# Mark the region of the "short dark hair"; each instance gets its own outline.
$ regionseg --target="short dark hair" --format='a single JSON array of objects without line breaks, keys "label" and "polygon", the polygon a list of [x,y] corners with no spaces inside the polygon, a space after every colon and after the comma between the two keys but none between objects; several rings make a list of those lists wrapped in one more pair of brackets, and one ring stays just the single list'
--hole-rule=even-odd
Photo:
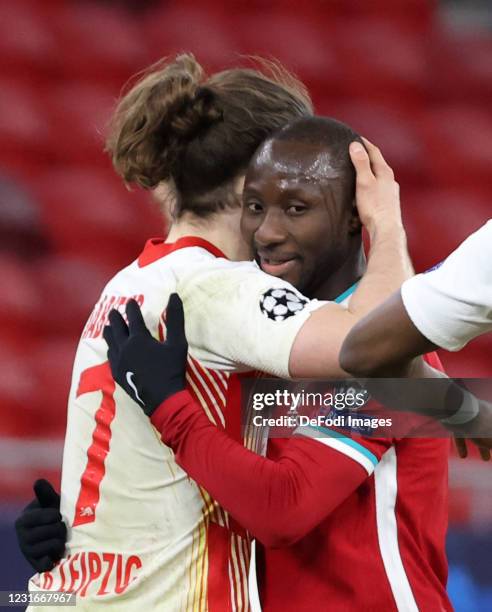
[{"label": "short dark hair", "polygon": [[177,202],[177,213],[187,210],[201,216],[238,204],[231,181],[245,169],[258,146],[270,135],[293,119],[313,114],[311,100],[303,84],[277,63],[258,59],[259,69],[234,68],[207,77],[193,55],[188,53],[151,67],[150,72],[121,99],[114,115],[106,147],[112,157],[114,167],[127,183],[151,189],[163,181],[172,181]]},{"label": "short dark hair", "polygon": [[343,182],[344,197],[350,202],[355,198],[355,171],[349,155],[349,146],[352,141],[363,142],[359,134],[346,124],[330,117],[314,116],[298,119],[293,121],[274,134],[270,140],[304,142],[324,149],[330,154],[332,167],[338,171]]}]

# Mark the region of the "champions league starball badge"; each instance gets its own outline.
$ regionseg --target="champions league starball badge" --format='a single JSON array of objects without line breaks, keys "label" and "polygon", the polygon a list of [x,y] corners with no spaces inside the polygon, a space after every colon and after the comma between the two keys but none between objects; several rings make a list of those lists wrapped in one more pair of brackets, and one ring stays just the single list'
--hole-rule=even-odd
[{"label": "champions league starball badge", "polygon": [[260,309],[263,314],[270,319],[276,321],[283,321],[288,318],[295,315],[304,309],[309,301],[291,290],[280,288],[272,288],[263,293],[260,299]]}]

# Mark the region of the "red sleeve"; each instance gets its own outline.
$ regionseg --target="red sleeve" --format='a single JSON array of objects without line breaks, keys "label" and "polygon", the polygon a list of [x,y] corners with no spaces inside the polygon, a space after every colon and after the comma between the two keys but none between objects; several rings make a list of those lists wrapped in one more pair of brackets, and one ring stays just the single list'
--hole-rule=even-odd
[{"label": "red sleeve", "polygon": [[281,456],[275,461],[258,455],[245,448],[211,423],[187,390],[166,399],[152,416],[152,422],[161,434],[163,442],[174,451],[177,463],[196,481],[202,486],[245,528],[268,547],[277,547],[290,545],[311,531],[368,477],[368,472],[350,457],[313,439],[295,436],[290,440]]}]

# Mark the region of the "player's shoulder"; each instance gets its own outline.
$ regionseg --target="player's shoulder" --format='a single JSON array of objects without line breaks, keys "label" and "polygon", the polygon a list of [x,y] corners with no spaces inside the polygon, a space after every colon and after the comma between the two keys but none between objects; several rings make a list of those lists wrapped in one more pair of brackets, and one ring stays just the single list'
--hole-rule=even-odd
[{"label": "player's shoulder", "polygon": [[282,280],[264,273],[254,261],[233,261],[223,258],[214,258],[206,260],[196,261],[193,266],[188,266],[180,271],[177,289],[182,299],[185,300],[192,295],[196,296],[209,297],[224,294],[228,294],[240,292],[245,293],[249,291],[260,292],[281,287],[290,288],[295,291],[290,284]]},{"label": "player's shoulder", "polygon": [[198,267],[202,264],[206,265],[218,259],[224,259],[225,257],[221,251],[209,242],[196,237],[184,237],[172,243],[167,243],[162,239],[151,239],[147,241],[143,250],[138,257],[131,265],[137,269],[143,274],[148,273],[152,273],[170,269],[191,269]]},{"label": "player's shoulder", "polygon": [[200,246],[193,245],[175,248],[176,243],[165,243],[163,239],[149,239],[138,257],[126,266],[119,270],[109,281],[105,289],[130,283],[134,285],[145,283],[145,279],[151,279],[167,277],[176,279],[180,276],[186,276],[190,271],[208,267],[219,259],[220,251],[214,253]]}]

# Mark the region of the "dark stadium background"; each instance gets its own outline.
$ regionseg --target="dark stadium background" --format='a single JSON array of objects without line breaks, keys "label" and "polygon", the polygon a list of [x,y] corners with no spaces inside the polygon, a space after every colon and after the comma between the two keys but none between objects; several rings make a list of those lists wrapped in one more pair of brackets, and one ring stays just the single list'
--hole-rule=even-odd
[{"label": "dark stadium background", "polygon": [[[104,127],[122,85],[131,75],[163,56],[190,49],[210,71],[239,63],[241,54],[276,56],[303,79],[312,93],[318,112],[344,120],[379,145],[399,178],[411,252],[418,272],[441,260],[491,215],[492,159],[492,15],[489,0],[439,3],[431,0],[310,0],[148,1],[5,0],[0,3],[0,377],[0,589],[24,588],[29,570],[17,551],[11,520],[31,496],[30,482],[43,475],[58,483],[66,403],[76,342],[86,318],[106,279],[134,258],[147,237],[162,234],[161,221],[149,195],[125,190],[102,151]],[[492,466],[473,460],[461,461],[451,458],[449,558],[451,563],[450,590],[458,612],[492,610],[492,583],[490,555],[492,544]],[[492,374],[492,338],[481,338],[457,355],[441,355],[450,375],[486,378]]]}]

